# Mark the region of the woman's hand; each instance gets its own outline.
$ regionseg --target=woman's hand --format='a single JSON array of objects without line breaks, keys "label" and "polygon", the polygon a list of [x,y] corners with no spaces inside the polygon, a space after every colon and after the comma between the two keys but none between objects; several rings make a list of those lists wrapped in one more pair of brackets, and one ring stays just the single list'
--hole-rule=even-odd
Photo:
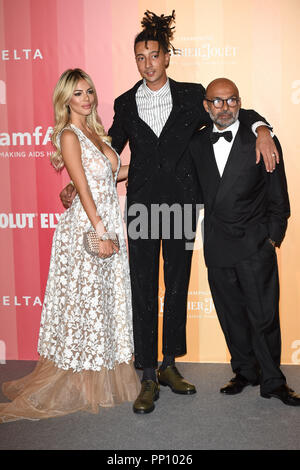
[{"label": "woman's hand", "polygon": [[110,240],[99,240],[99,257],[102,258],[108,258],[114,254],[115,252],[117,253],[119,252],[119,248]]}]

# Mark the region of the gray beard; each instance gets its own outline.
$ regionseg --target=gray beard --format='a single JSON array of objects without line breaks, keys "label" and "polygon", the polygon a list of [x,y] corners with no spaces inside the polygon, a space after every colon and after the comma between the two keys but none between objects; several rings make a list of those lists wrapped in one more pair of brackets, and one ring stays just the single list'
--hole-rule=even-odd
[{"label": "gray beard", "polygon": [[224,123],[220,120],[219,122],[218,118],[215,118],[211,112],[209,109],[208,113],[211,119],[215,124],[220,126],[223,130],[224,129],[228,127],[234,123],[238,118],[239,114],[239,108],[235,114],[234,113],[231,119],[224,125]]}]

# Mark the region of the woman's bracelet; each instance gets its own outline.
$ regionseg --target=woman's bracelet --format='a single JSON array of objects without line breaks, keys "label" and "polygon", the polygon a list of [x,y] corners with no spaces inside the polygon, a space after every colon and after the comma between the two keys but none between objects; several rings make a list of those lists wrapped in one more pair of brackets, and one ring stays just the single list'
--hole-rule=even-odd
[{"label": "woman's bracelet", "polygon": [[100,220],[99,220],[95,228],[95,230],[99,239],[101,239],[102,235],[107,232],[106,231],[106,230],[104,226],[102,221]]},{"label": "woman's bracelet", "polygon": [[98,238],[102,241],[111,240],[115,240],[117,237],[115,233],[113,232],[104,232],[101,237]]}]

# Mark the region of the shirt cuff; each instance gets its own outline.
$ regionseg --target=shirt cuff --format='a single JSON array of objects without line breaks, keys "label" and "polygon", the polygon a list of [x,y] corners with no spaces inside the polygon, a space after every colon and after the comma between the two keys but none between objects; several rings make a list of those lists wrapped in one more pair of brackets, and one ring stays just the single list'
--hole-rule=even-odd
[{"label": "shirt cuff", "polygon": [[265,122],[261,121],[258,121],[254,123],[251,128],[253,133],[254,133],[257,138],[257,134],[256,129],[260,126],[265,126],[269,128],[270,130],[270,134],[272,138],[273,138],[275,134],[274,133],[271,129],[270,126],[268,126]]}]

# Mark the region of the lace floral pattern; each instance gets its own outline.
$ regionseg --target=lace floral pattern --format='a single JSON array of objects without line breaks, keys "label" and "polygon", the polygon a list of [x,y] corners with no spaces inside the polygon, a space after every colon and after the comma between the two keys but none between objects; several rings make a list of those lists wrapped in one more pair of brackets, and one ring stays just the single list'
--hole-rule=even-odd
[{"label": "lace floral pattern", "polygon": [[105,260],[89,255],[85,250],[83,244],[83,232],[93,229],[77,195],[69,209],[61,216],[54,235],[51,256],[49,274],[42,313],[38,347],[38,351],[42,357],[52,360],[61,369],[72,369],[77,372],[84,370],[99,371],[103,368],[112,369],[116,364],[129,363],[132,359],[133,350],[131,294],[128,261],[124,236],[122,219],[116,187],[116,179],[120,166],[120,160],[118,155],[118,168],[114,177],[110,162],[80,130],[72,125],[67,128],[73,130],[78,137],[81,147],[83,165],[88,183],[99,214],[107,230],[117,233],[120,241],[120,252]]}]

